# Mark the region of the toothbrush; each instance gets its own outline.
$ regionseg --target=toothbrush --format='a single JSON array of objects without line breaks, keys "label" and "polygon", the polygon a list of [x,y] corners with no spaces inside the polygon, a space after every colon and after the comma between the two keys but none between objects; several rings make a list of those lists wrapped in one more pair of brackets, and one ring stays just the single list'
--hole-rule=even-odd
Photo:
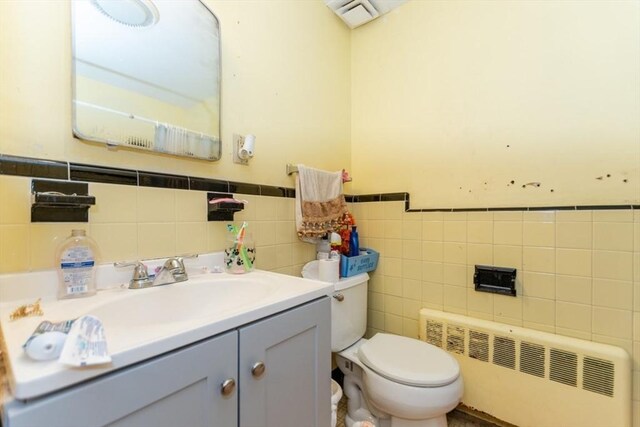
[{"label": "toothbrush", "polygon": [[246,247],[243,243],[245,238],[247,222],[243,222],[243,224],[238,234],[238,248],[240,256],[243,261],[245,270],[249,271],[252,267],[252,263],[248,255]]},{"label": "toothbrush", "polygon": [[243,225],[238,230],[238,227],[232,224],[227,225],[228,230],[235,235],[235,242],[234,253],[236,250],[243,262],[245,270],[250,270],[253,266],[252,262],[248,255],[247,250],[244,244],[243,245],[245,236],[247,223],[243,221]]}]

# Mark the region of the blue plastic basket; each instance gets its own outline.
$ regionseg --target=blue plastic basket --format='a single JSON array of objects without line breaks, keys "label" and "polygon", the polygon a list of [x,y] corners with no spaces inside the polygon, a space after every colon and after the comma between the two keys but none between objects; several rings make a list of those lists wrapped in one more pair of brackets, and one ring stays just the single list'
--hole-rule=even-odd
[{"label": "blue plastic basket", "polygon": [[372,249],[360,248],[360,252],[366,252],[366,254],[358,255],[360,256],[348,257],[341,254],[340,277],[349,277],[374,270],[377,266],[379,258],[379,253]]}]

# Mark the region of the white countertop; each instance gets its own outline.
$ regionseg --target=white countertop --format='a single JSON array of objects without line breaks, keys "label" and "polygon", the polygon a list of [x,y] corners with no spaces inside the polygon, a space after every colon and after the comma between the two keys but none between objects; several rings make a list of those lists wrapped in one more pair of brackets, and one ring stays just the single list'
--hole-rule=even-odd
[{"label": "white countertop", "polygon": [[[51,280],[51,274],[35,273],[0,276],[0,325],[4,346],[4,356],[12,397],[19,399],[26,399],[42,395],[156,356],[293,307],[331,293],[334,287],[328,283],[263,271],[254,271],[246,274],[234,275],[223,273],[191,273],[189,281],[138,290],[130,290],[115,283],[108,289],[101,289],[95,296],[69,300],[55,300],[51,295],[53,288],[50,283],[40,287],[42,293],[32,292],[39,287],[30,284],[12,292],[7,291],[28,279]],[[40,322],[47,320],[55,322],[74,318],[90,313],[103,321],[112,364],[91,367],[73,368],[61,364],[57,361],[36,362],[27,357],[22,346]],[[10,313],[22,303],[34,301],[41,297],[44,316],[9,320]],[[29,299],[26,287],[33,293]],[[108,288],[103,282],[99,287]]]}]

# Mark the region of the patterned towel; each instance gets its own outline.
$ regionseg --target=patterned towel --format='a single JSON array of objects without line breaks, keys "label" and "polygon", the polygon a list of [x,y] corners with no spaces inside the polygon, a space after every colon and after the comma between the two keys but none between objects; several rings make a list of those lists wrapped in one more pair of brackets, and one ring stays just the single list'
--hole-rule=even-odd
[{"label": "patterned towel", "polygon": [[296,181],[296,224],[298,236],[304,239],[317,239],[329,232],[337,230],[342,223],[343,216],[348,212],[343,192],[342,171],[336,172],[328,172],[298,165],[298,175]]}]

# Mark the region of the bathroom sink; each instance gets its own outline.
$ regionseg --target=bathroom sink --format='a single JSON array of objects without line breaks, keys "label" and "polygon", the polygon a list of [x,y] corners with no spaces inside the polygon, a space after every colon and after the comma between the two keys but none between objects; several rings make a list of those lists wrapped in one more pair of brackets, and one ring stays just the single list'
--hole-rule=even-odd
[{"label": "bathroom sink", "polygon": [[[187,281],[143,289],[129,289],[121,282],[112,284],[91,297],[67,300],[55,300],[55,285],[47,287],[34,287],[34,283],[40,283],[49,276],[26,273],[20,277],[0,275],[0,290],[7,289],[7,283],[16,289],[37,289],[37,294],[30,293],[28,301],[41,297],[44,316],[23,318],[12,322],[8,319],[10,312],[25,301],[23,292],[20,300],[8,300],[6,290],[0,305],[0,325],[5,347],[9,382],[14,397],[21,399],[32,398],[165,353],[216,335],[329,294],[332,289],[331,284],[257,270],[248,274],[234,275],[223,273],[191,274]],[[35,362],[25,356],[22,345],[41,321],[47,320],[55,322],[75,318],[91,314],[103,322],[112,364],[81,369],[64,366],[56,361]],[[54,284],[56,279],[54,271],[51,277]]]},{"label": "bathroom sink", "polygon": [[172,323],[178,323],[204,317],[221,317],[233,311],[239,311],[263,300],[271,293],[276,292],[276,286],[270,282],[247,278],[243,280],[212,280],[200,279],[152,288],[125,292],[126,296],[103,303],[90,309],[88,313],[101,319],[108,331],[114,333],[118,330],[124,331],[149,326],[155,327]]}]

